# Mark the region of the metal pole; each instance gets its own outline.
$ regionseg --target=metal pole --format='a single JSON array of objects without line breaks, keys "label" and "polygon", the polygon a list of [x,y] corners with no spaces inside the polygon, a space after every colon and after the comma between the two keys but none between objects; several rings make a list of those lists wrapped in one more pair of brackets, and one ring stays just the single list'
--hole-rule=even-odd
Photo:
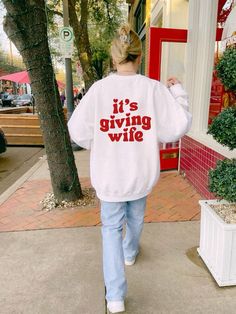
[{"label": "metal pole", "polygon": [[[73,86],[72,71],[71,58],[65,58],[65,62],[66,82],[66,93],[67,113],[67,117],[69,121],[74,109],[74,103]],[[65,27],[68,26],[69,26],[69,15],[68,4],[68,0],[63,0],[63,22]]]}]

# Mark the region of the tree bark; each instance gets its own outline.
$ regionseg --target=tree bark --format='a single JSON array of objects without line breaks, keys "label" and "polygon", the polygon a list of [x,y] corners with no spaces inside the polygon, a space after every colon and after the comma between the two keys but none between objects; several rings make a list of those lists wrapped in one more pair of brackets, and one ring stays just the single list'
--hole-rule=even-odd
[{"label": "tree bark", "polygon": [[23,58],[30,76],[32,91],[34,95],[42,129],[54,195],[59,201],[66,200],[72,201],[82,197],[82,193],[69,136],[64,116],[57,85],[54,73],[48,44],[47,31],[47,19],[44,0],[2,0],[7,12],[4,22],[4,30],[16,46]]},{"label": "tree bark", "polygon": [[95,70],[92,63],[92,54],[89,40],[88,31],[88,0],[80,0],[80,8],[81,16],[79,21],[76,12],[76,0],[69,0],[69,14],[70,24],[73,28],[75,39],[75,44],[78,52],[78,56],[80,61],[83,72],[83,77],[85,84],[86,91],[92,85],[97,78]]}]

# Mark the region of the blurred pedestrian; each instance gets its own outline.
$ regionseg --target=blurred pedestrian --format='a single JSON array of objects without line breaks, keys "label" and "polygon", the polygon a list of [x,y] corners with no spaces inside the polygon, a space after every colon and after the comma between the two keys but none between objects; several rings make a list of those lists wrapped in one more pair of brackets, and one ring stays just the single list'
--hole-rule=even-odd
[{"label": "blurred pedestrian", "polygon": [[63,91],[60,96],[62,107],[64,107],[66,96],[65,98],[65,94]]}]

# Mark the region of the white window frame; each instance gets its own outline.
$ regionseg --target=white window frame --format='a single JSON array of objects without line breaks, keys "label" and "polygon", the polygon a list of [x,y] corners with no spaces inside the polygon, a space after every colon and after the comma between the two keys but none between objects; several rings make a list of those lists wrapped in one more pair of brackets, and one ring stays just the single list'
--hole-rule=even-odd
[{"label": "white window frame", "polygon": [[215,141],[212,136],[207,134],[208,119],[213,66],[214,62],[214,56],[216,32],[217,20],[218,0],[189,0],[189,23],[188,32],[187,53],[186,88],[189,95],[190,103],[190,109],[193,115],[193,120],[192,127],[188,135],[190,137],[208,147],[228,158],[236,158],[236,150],[231,151],[226,147],[224,147]]},{"label": "white window frame", "polygon": [[[162,14],[163,18],[163,23],[162,27],[165,28],[170,28],[171,6],[170,0],[152,0],[151,5],[151,26],[155,27],[158,20],[161,14]],[[162,60],[161,71],[161,81],[165,84],[167,77],[168,62],[169,56],[169,46],[167,45],[163,45],[162,51],[162,55],[166,57]]]}]

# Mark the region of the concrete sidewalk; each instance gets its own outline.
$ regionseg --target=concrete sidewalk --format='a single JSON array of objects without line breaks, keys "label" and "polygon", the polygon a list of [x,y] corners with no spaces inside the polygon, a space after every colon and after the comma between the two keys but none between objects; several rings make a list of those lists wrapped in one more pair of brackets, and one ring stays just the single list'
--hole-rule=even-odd
[{"label": "concrete sidewalk", "polygon": [[[101,259],[101,244],[99,227],[87,228],[76,228],[4,233],[0,233],[0,281],[0,314],[8,314],[106,314]],[[135,265],[127,268],[128,292],[126,303],[127,314],[164,314],[170,313],[189,314],[194,313],[234,314],[236,306],[236,287],[226,288],[219,288],[211,277],[196,253],[199,235],[199,222],[187,222],[175,223],[165,223],[145,224],[141,245],[141,252]]]},{"label": "concrete sidewalk", "polygon": [[[46,158],[43,158],[0,197],[0,314],[101,314],[106,313],[104,288],[102,273],[101,240],[99,222],[99,210],[97,206],[83,209],[77,208],[48,212],[38,211],[37,205],[50,187],[49,175]],[[174,172],[162,174],[160,182],[149,197],[145,223],[141,244],[141,251],[136,264],[127,268],[128,292],[126,303],[127,314],[203,313],[236,314],[236,287],[219,288],[198,256],[196,249],[199,244],[199,210],[197,202],[200,197],[184,179]],[[89,173],[88,152],[82,151],[75,154],[81,180],[84,185],[89,185]]]}]

